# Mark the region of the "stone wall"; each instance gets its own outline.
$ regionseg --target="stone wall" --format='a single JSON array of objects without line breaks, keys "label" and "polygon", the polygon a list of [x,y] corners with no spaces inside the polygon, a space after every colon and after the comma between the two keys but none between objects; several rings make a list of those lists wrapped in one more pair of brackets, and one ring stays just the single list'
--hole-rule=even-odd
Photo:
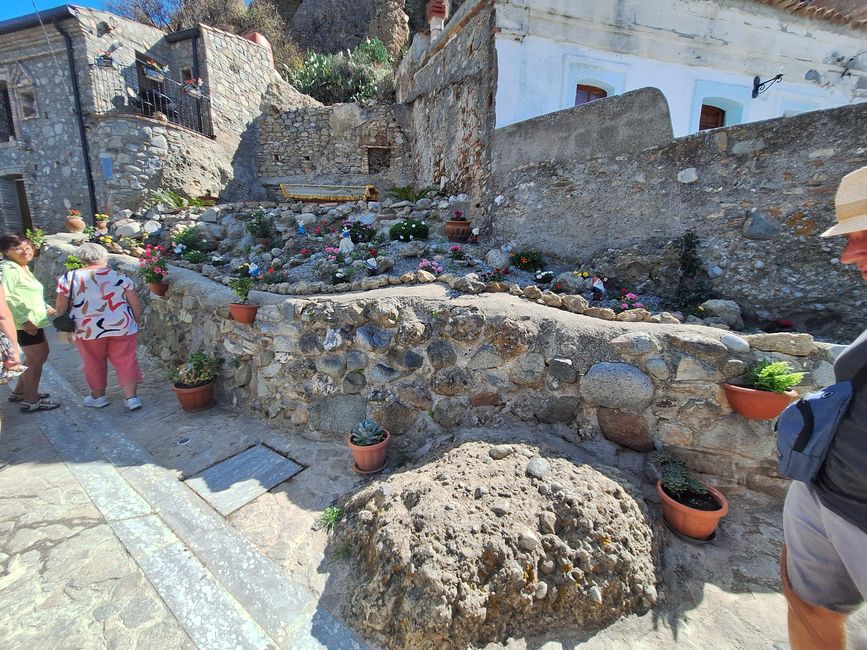
[{"label": "stone wall", "polygon": [[149,190],[170,189],[188,196],[218,193],[233,176],[232,161],[234,150],[217,141],[174,124],[138,116],[118,114],[106,114],[92,118],[93,152],[94,160],[111,160],[112,178],[106,181],[100,164],[97,168],[97,196],[110,197],[112,205],[119,209],[139,209]]},{"label": "stone wall", "polygon": [[660,268],[670,265],[668,241],[691,228],[701,239],[700,252],[713,291],[738,302],[747,317],[761,321],[792,320],[801,328],[840,340],[849,340],[863,330],[867,289],[854,268],[841,266],[836,259],[843,245],[842,238],[820,239],[818,235],[834,222],[834,193],[842,175],[867,164],[867,106],[863,104],[703,132],[646,151],[610,155],[554,166],[543,163],[524,167],[502,176],[493,208],[494,231],[497,236],[569,261],[579,260],[618,278],[622,286],[639,286],[664,292],[673,288],[660,277]]},{"label": "stone wall", "polygon": [[280,113],[271,112],[264,114],[257,120],[258,136],[257,164],[258,174],[265,183],[291,182],[357,184],[372,183],[383,188],[411,184],[410,125],[409,112],[401,105],[364,108],[356,104],[341,104],[336,106],[300,108]]},{"label": "stone wall", "polygon": [[[306,437],[345,438],[352,425],[367,414],[376,418],[395,435],[395,457],[408,461],[427,450],[436,438],[456,428],[483,427],[505,430],[521,422],[578,444],[599,436],[638,451],[667,446],[702,471],[766,489],[781,489],[785,484],[774,476],[774,437],[769,423],[744,420],[729,409],[719,383],[742,372],[754,358],[784,359],[810,373],[802,390],[834,382],[831,362],[836,347],[814,343],[808,334],[763,334],[741,337],[710,327],[609,322],[555,310],[500,293],[450,298],[447,288],[439,284],[386,288],[364,293],[298,298],[252,291],[251,300],[260,306],[254,325],[241,325],[227,317],[232,291],[189,270],[172,267],[169,293],[163,300],[146,295],[145,324],[140,341],[169,364],[202,349],[226,359],[220,387],[224,400],[280,422],[288,429]],[[75,250],[56,237],[38,260],[37,274],[50,287],[66,255]],[[119,268],[137,279],[135,259],[112,256]]]},{"label": "stone wall", "polygon": [[412,110],[413,174],[417,186],[434,185],[447,188],[454,193],[465,192],[475,199],[469,213],[477,217],[482,197],[488,188],[491,168],[490,144],[495,120],[494,107],[497,73],[496,53],[494,46],[494,10],[490,0],[477,0],[464,3],[450,21],[442,35],[421,53],[416,45],[399,68],[396,79],[398,101],[408,104]]},{"label": "stone wall", "polygon": [[644,88],[602,101],[596,101],[568,109],[548,114],[498,129],[493,133],[493,173],[499,179],[522,166],[544,163],[553,165],[568,164],[601,156],[615,156],[622,153],[635,153],[651,147],[668,145],[673,137],[667,102],[661,92],[654,88]]},{"label": "stone wall", "polygon": [[[66,208],[76,208],[87,214],[91,209],[84,169],[84,159],[78,125],[73,109],[69,68],[64,40],[53,26],[48,26],[45,34],[38,28],[24,30],[0,37],[0,78],[9,88],[15,127],[15,141],[0,145],[0,176],[22,176],[34,225],[52,228],[61,228]],[[32,91],[35,98],[34,112],[26,115],[18,93],[25,90]],[[4,210],[0,220],[13,224],[16,230],[21,227],[17,211]],[[61,21],[62,26],[74,36],[78,34],[76,20]],[[46,38],[57,56],[52,58]]]}]

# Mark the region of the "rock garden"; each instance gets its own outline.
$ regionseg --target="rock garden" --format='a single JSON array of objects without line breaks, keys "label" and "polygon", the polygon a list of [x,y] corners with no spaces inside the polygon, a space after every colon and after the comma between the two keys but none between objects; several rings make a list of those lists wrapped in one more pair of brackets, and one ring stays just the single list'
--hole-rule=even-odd
[{"label": "rock garden", "polygon": [[[636,322],[706,324],[731,330],[744,327],[737,303],[724,300],[703,301],[700,292],[664,297],[642,293],[614,277],[607,277],[605,268],[566,266],[533,250],[519,250],[509,243],[493,246],[479,235],[480,227],[467,219],[468,201],[467,195],[437,196],[412,201],[389,196],[383,200],[340,203],[238,203],[207,206],[177,206],[174,202],[157,202],[141,216],[123,210],[104,230],[88,233],[112,252],[144,257],[149,244],[159,260],[191,269],[224,284],[237,277],[251,277],[250,289],[285,295],[329,294],[439,281],[458,292],[471,294],[504,292],[551,307],[603,319]],[[421,193],[400,187],[397,195],[415,198]]]}]

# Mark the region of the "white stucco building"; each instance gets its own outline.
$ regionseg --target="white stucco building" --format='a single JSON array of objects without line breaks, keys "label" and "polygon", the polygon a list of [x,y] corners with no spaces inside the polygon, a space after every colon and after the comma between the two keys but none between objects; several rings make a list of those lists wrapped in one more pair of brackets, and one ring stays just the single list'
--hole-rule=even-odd
[{"label": "white stucco building", "polygon": [[[786,0],[496,0],[496,52],[497,56],[496,127],[500,127],[576,105],[585,101],[648,86],[659,88],[669,102],[675,137],[706,128],[749,122],[867,101],[867,20],[862,16]],[[753,99],[754,77],[766,82],[780,73],[784,77]]]}]

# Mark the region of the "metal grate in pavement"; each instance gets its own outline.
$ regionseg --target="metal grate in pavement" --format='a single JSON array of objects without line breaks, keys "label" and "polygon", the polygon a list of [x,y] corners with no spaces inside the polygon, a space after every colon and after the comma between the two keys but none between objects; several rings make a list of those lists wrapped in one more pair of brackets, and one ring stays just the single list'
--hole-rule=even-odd
[{"label": "metal grate in pavement", "polygon": [[258,445],[220,462],[186,480],[185,483],[225,517],[250,502],[276,485],[290,478],[301,471],[303,467],[266,447]]}]

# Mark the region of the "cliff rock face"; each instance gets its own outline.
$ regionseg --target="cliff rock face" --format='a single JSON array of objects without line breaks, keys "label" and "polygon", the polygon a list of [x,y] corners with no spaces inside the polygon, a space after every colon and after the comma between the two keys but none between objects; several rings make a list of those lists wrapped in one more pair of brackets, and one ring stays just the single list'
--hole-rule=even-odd
[{"label": "cliff rock face", "polygon": [[344,613],[361,631],[389,648],[458,648],[565,628],[592,631],[656,602],[656,548],[645,505],[635,489],[614,469],[573,463],[532,445],[467,442],[416,466],[368,486],[349,500],[345,527],[334,543],[352,546],[356,584]]},{"label": "cliff rock face", "polygon": [[380,38],[393,56],[397,55],[409,39],[408,19],[404,11],[405,0],[304,0],[292,17],[292,34],[301,46],[321,52],[334,53],[353,48],[367,38]]}]

